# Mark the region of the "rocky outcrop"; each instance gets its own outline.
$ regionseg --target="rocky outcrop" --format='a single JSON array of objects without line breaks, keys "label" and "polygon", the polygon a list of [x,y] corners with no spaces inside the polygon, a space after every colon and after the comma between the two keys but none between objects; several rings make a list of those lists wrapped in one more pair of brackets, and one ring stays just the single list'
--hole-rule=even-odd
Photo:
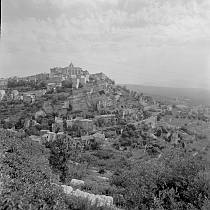
[{"label": "rocky outcrop", "polygon": [[112,207],[114,206],[113,201],[113,197],[109,196],[101,195],[97,195],[82,191],[78,189],[75,190],[75,192],[71,186],[62,185],[62,187],[64,191],[67,195],[71,195],[82,199],[87,199],[91,204],[92,205],[96,205],[98,207],[107,206]]},{"label": "rocky outcrop", "polygon": [[86,183],[82,180],[74,179],[72,179],[70,183],[71,185],[76,186],[80,186],[85,184]]}]

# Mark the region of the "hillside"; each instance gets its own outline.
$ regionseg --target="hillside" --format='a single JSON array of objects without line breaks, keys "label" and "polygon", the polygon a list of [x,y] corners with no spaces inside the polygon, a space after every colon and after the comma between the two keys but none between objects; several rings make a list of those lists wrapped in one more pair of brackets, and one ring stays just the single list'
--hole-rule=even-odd
[{"label": "hillside", "polygon": [[[0,146],[2,157],[0,206],[4,209],[9,208],[15,210],[17,206],[23,209],[46,209],[99,210],[162,209],[208,209],[208,196],[209,182],[205,174],[209,175],[208,166],[210,142],[209,135],[210,131],[208,111],[205,107],[196,106],[185,104],[174,104],[173,100],[156,100],[156,97],[149,96],[147,91],[141,89],[142,94],[138,91],[131,91],[126,87],[115,85],[115,82],[102,73],[86,75],[86,80],[81,75],[79,84],[74,86],[74,80],[69,78],[62,80],[66,72],[61,69],[61,76],[58,81],[53,83],[50,79],[43,79],[32,86],[30,82],[23,83],[19,81],[11,81],[10,87],[4,91],[4,95],[0,103],[0,134]],[[162,91],[162,94],[171,95]],[[179,100],[184,103],[184,98]]]},{"label": "hillside", "polygon": [[135,91],[139,91],[152,96],[154,97],[158,96],[163,97],[177,98],[176,97],[184,99],[190,99],[193,104],[197,105],[201,104],[210,106],[210,90],[191,88],[183,88],[163,87],[149,86],[130,84],[124,84],[126,87],[130,89]]}]

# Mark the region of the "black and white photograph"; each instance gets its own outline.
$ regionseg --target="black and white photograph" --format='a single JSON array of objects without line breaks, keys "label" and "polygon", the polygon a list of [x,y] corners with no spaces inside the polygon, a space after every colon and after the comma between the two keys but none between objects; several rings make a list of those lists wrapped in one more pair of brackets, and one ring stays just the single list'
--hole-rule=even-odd
[{"label": "black and white photograph", "polygon": [[0,210],[210,210],[210,0],[1,0],[0,47]]}]

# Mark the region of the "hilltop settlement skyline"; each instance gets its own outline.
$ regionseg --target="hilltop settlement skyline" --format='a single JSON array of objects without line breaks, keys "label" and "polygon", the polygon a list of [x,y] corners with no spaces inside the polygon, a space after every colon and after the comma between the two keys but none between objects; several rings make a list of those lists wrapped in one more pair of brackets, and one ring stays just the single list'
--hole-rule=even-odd
[{"label": "hilltop settlement skyline", "polygon": [[[0,89],[4,89],[8,87],[8,83],[21,81],[26,82],[30,82],[45,81],[47,89],[54,88],[62,86],[62,81],[67,80],[72,81],[72,86],[77,88],[81,85],[85,85],[89,80],[90,73],[86,70],[84,70],[80,67],[75,67],[71,61],[68,66],[64,67],[51,67],[49,73],[40,73],[28,76],[23,77],[19,77],[15,76],[7,78],[0,78]],[[161,97],[180,98],[191,100],[192,103],[199,105],[199,104],[210,105],[210,91],[208,90],[196,88],[184,88],[178,87],[174,88],[170,87],[147,86],[134,84],[123,84],[133,90],[138,90],[155,97],[157,96]]]},{"label": "hilltop settlement skyline", "polygon": [[50,86],[54,88],[57,87],[62,87],[61,82],[65,80],[68,80],[72,82],[73,86],[74,87],[78,88],[80,82],[83,86],[88,80],[89,82],[89,72],[86,70],[84,70],[80,67],[75,67],[72,62],[66,67],[54,67],[50,69],[50,73],[41,73],[33,75],[23,77],[19,77],[15,76],[7,78],[0,78],[0,88],[7,88],[8,84],[8,82],[13,81],[19,82],[20,81],[31,82],[44,81],[47,83],[47,87],[50,88]]}]

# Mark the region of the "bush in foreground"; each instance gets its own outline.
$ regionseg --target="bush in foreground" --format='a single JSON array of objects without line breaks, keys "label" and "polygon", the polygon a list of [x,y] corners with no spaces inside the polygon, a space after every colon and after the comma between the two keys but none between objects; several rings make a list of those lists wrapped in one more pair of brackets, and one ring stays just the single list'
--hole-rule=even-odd
[{"label": "bush in foreground", "polygon": [[209,181],[204,174],[205,164],[200,159],[194,158],[180,150],[171,150],[173,151],[166,152],[161,159],[157,159],[139,163],[133,166],[132,170],[119,173],[115,173],[112,179],[112,183],[119,188],[124,190],[123,194],[126,202],[126,207],[129,209],[191,209],[200,209],[204,208],[205,204],[208,200],[210,195],[210,185]]},{"label": "bush in foreground", "polygon": [[55,184],[58,180],[52,173],[48,161],[48,154],[47,150],[36,142],[34,142],[27,138],[19,137],[15,134],[10,133],[7,131],[1,130],[0,141],[1,167],[1,182],[0,209],[13,209],[11,210],[22,209],[26,210],[31,209],[49,210],[47,209],[62,210],[111,210],[111,208],[105,207],[101,208],[91,205],[88,201],[64,195],[62,188]]}]

